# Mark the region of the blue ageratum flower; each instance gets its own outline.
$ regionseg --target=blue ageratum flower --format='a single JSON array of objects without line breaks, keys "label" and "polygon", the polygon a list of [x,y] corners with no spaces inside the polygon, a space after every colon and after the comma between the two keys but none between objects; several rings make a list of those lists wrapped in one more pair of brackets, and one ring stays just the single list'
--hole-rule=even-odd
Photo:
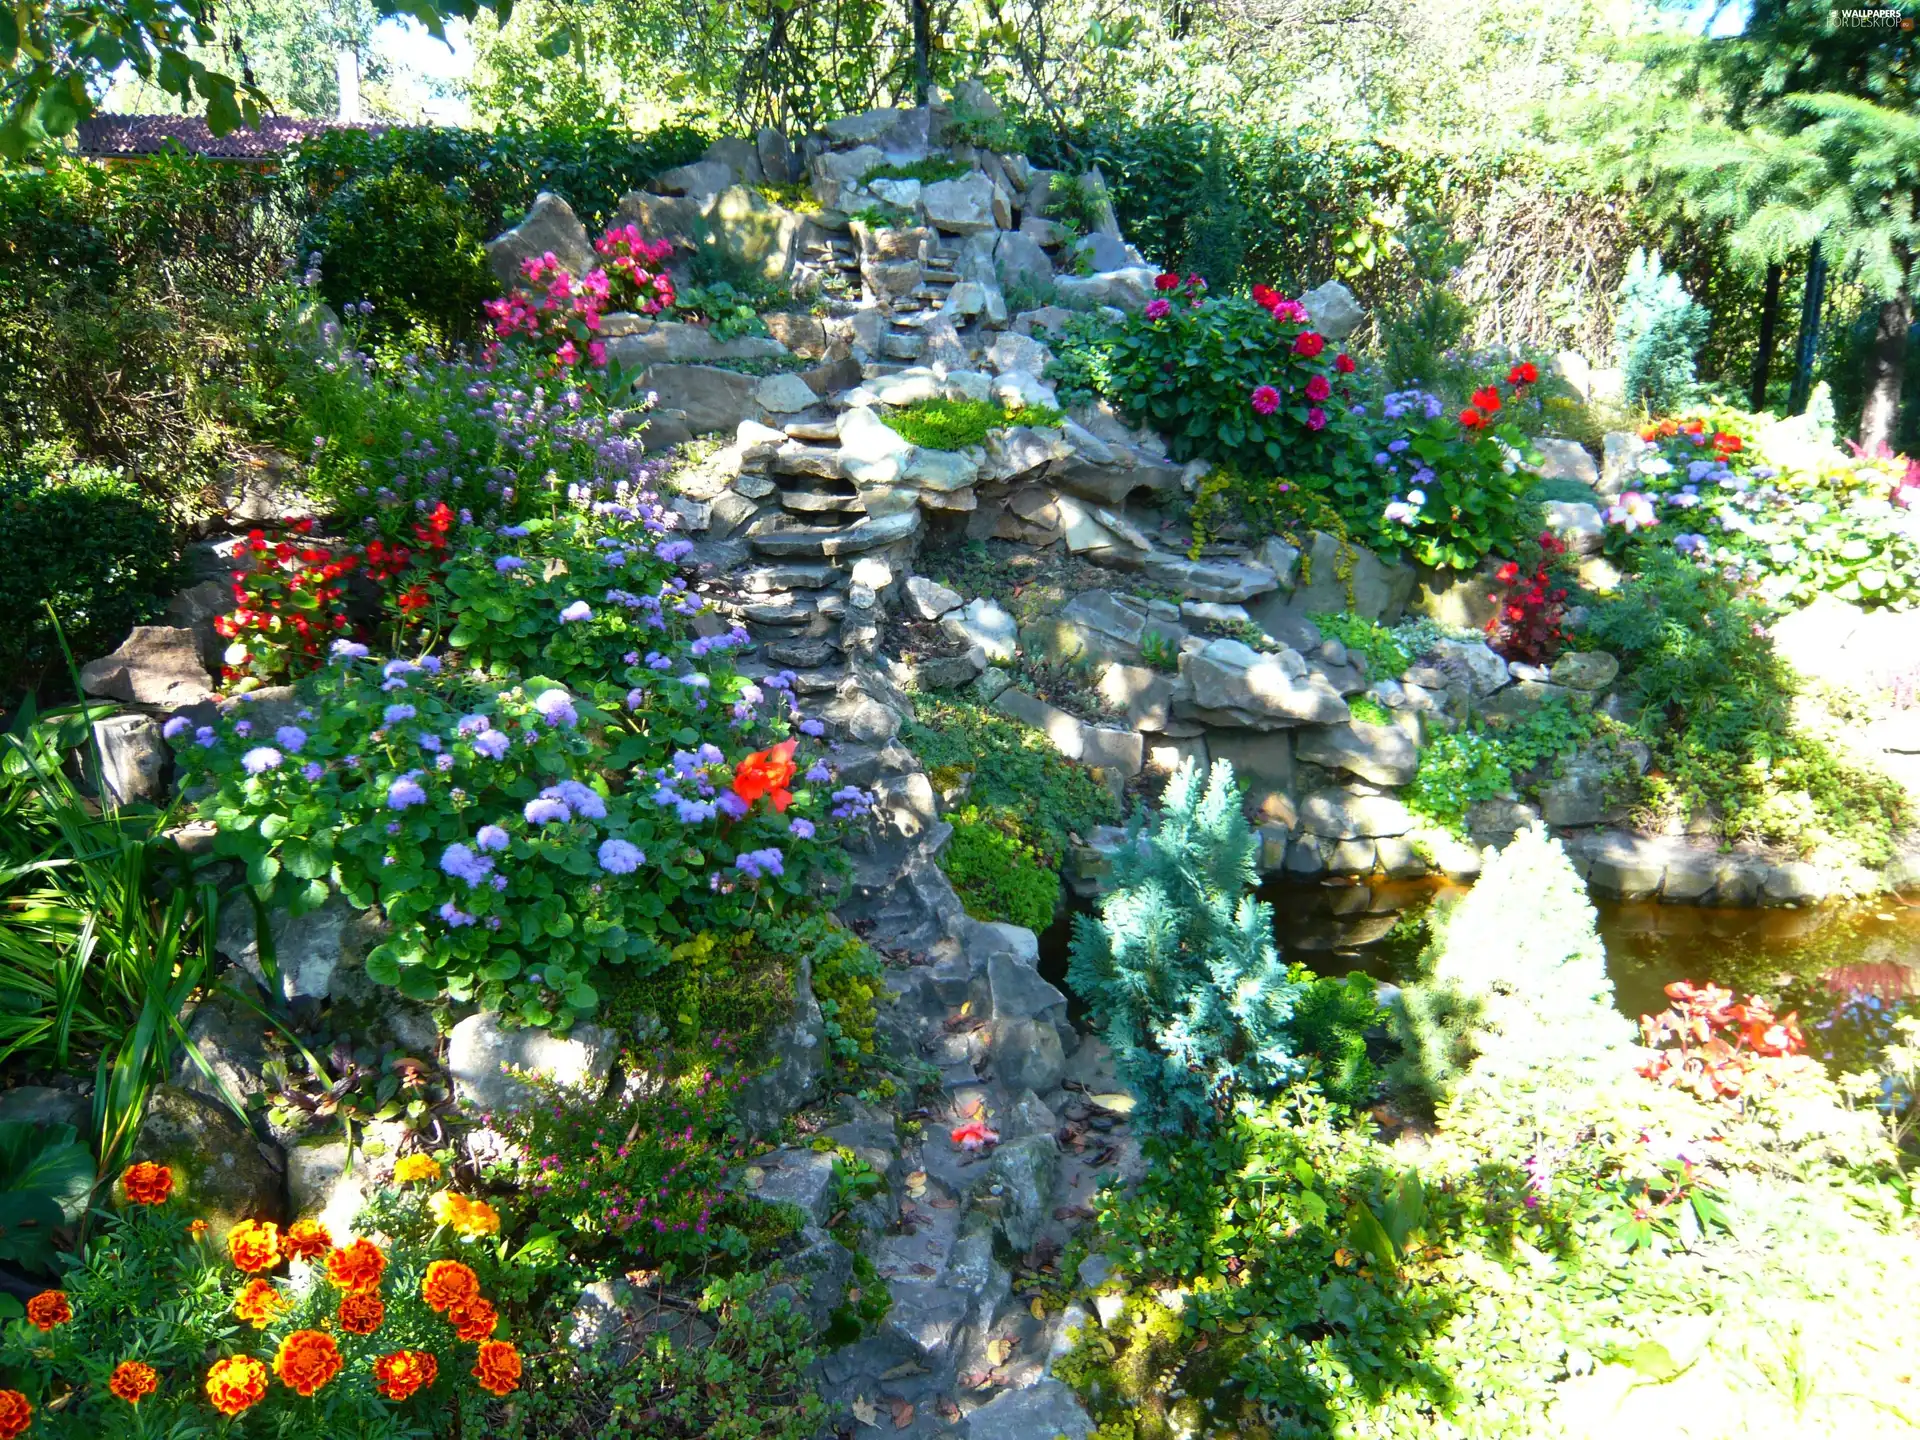
[{"label": "blue ageratum flower", "polygon": [[485,882],[494,869],[494,860],[482,855],[478,855],[465,844],[456,843],[446,846],[439,863],[443,872],[466,883],[470,888]]},{"label": "blue ageratum flower", "polygon": [[249,750],[242,758],[242,765],[250,775],[260,775],[277,768],[282,762],[283,757],[280,751],[270,746],[260,746]]},{"label": "blue ageratum flower", "polygon": [[482,851],[501,852],[508,848],[510,837],[507,831],[497,824],[489,824],[481,827],[475,838],[475,842]]},{"label": "blue ageratum flower", "polygon": [[528,824],[538,826],[550,823],[565,823],[571,820],[572,814],[567,804],[556,796],[543,794],[528,802],[523,809],[523,816]]},{"label": "blue ageratum flower", "polygon": [[602,870],[611,874],[624,875],[633,873],[645,860],[645,855],[639,848],[622,838],[614,837],[602,842],[597,851],[597,859]]},{"label": "blue ageratum flower", "polygon": [[414,771],[395,779],[389,787],[385,801],[387,808],[398,811],[425,803],[427,798],[426,792],[415,777],[422,772]]},{"label": "blue ageratum flower", "polygon": [[304,730],[295,725],[283,725],[276,730],[275,738],[279,746],[288,753],[297,754],[301,752],[307,742],[308,736]]},{"label": "blue ageratum flower", "polygon": [[590,605],[584,601],[575,601],[561,610],[559,617],[560,623],[579,623],[591,620],[593,615]]}]

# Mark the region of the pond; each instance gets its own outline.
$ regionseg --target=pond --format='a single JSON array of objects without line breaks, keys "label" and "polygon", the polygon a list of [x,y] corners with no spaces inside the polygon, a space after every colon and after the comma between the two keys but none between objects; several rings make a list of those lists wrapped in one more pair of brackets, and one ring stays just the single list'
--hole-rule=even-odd
[{"label": "pond", "polygon": [[[1664,986],[1674,980],[1708,981],[1771,1000],[1778,1013],[1798,1011],[1810,1050],[1836,1070],[1861,1069],[1884,1041],[1887,1021],[1903,1001],[1920,1005],[1920,903],[1889,895],[1865,903],[1802,909],[1713,908],[1595,900],[1618,1008],[1631,1019],[1665,1007]],[[1358,970],[1397,984],[1411,977],[1426,934],[1420,919],[1431,904],[1463,888],[1418,881],[1341,885],[1271,884],[1260,894],[1275,910],[1277,938],[1285,956],[1325,975]]]}]

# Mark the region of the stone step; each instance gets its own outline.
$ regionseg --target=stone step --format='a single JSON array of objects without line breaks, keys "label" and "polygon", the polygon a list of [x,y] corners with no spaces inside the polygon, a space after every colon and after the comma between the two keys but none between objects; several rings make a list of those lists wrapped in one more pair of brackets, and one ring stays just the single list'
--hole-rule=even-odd
[{"label": "stone step", "polygon": [[761,646],[761,653],[768,662],[786,667],[805,668],[817,667],[838,659],[839,648],[824,636],[771,641]]},{"label": "stone step", "polygon": [[739,589],[748,595],[772,595],[783,591],[800,590],[818,591],[844,587],[848,579],[843,569],[829,564],[801,560],[750,567],[734,576]]},{"label": "stone step", "polygon": [[785,434],[792,439],[804,442],[831,442],[838,444],[838,424],[831,421],[801,421],[788,422],[783,428]]},{"label": "stone step", "polygon": [[811,490],[781,490],[779,497],[782,508],[793,513],[815,515],[849,514],[855,512],[864,513],[864,507],[858,495],[843,495]]}]

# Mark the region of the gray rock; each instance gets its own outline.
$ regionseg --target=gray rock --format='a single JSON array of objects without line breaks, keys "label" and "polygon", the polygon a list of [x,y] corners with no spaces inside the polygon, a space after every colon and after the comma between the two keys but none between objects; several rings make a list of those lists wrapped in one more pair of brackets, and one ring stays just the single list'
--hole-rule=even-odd
[{"label": "gray rock", "polygon": [[175,1199],[211,1223],[216,1243],[241,1219],[285,1219],[284,1191],[275,1153],[244,1128],[226,1107],[167,1084],[154,1087],[130,1158],[169,1165],[175,1175]]},{"label": "gray rock", "polygon": [[[809,968],[803,963],[796,977],[793,1015],[788,1021],[770,1034],[765,1043],[771,1064],[744,1082],[736,1101],[736,1111],[751,1134],[773,1133],[788,1116],[818,1096],[829,1066],[830,1055],[823,1013],[813,993]],[[865,696],[855,696],[855,702],[887,711],[894,724],[881,735],[871,735],[876,739],[889,738],[898,727],[898,716]],[[829,706],[820,712],[830,725],[835,722]],[[855,739],[869,738],[856,733]]]},{"label": "gray rock", "polygon": [[1350,290],[1338,281],[1329,281],[1300,297],[1314,329],[1336,343],[1345,340],[1364,321],[1365,313]]},{"label": "gray rock", "polygon": [[[994,253],[996,267],[1003,283],[1010,287],[1017,285],[1043,290],[1054,282],[1054,267],[1040,239],[1028,232],[1024,221],[1020,231],[1010,231],[999,236]],[[1049,222],[1036,222],[1044,226]]]},{"label": "gray rock", "polygon": [[[358,914],[337,894],[320,908],[295,917],[285,910],[274,910],[269,918],[280,991],[287,1000],[324,1000],[330,995],[333,978],[352,936],[360,936],[364,928]],[[265,989],[268,983],[257,941],[254,908],[244,901],[221,908],[216,943],[217,951],[245,971]]]},{"label": "gray rock", "polygon": [[[988,1168],[987,1183],[990,1193],[997,1187],[998,1224],[1010,1247],[1019,1253],[1030,1249],[1049,1216],[1051,1195],[1059,1166],[1059,1146],[1052,1133],[1005,1141],[996,1148]],[[1003,1082],[1015,1088],[1035,1088],[1030,1085],[1019,1086],[1007,1078],[1006,1065],[996,1053],[996,1068]]]},{"label": "gray rock", "polygon": [[958,689],[971,683],[985,672],[987,666],[984,651],[974,645],[960,655],[925,659],[916,662],[912,668],[913,682],[918,689],[925,691],[941,691]]},{"label": "gray rock", "polygon": [[1831,893],[1833,886],[1832,878],[1818,866],[1804,862],[1788,862],[1770,866],[1763,883],[1762,891],[1765,901],[1772,904],[1806,904],[1823,900]]},{"label": "gray rock", "polygon": [[963,453],[915,447],[901,465],[897,480],[899,484],[939,494],[949,494],[972,486],[979,479],[979,465]]},{"label": "gray rock", "polygon": [[842,463],[848,476],[863,484],[892,484],[900,478],[914,447],[895,431],[871,408],[857,406],[844,411],[838,422]]},{"label": "gray rock", "polygon": [[1343,770],[1379,785],[1400,786],[1411,782],[1418,767],[1418,752],[1412,740],[1397,727],[1352,720],[1346,726],[1302,728],[1293,739],[1296,758],[1331,769]]},{"label": "gray rock", "polygon": [[1488,696],[1508,685],[1510,674],[1506,661],[1483,642],[1442,640],[1434,644],[1431,651],[1431,667],[1439,672],[1441,678],[1438,684],[1431,683],[1417,672],[1426,667],[1416,666],[1407,675],[1430,689],[1444,688],[1447,683],[1463,683],[1475,698]]},{"label": "gray rock", "polygon": [[923,188],[921,201],[930,224],[945,232],[966,235],[997,229],[992,182],[983,174],[975,172],[960,178],[936,182]]},{"label": "gray rock", "polygon": [[1552,438],[1541,438],[1534,441],[1534,445],[1542,457],[1537,471],[1543,479],[1575,481],[1599,489],[1600,473],[1591,454],[1576,441]]},{"label": "gray rock", "polygon": [[41,1127],[66,1124],[84,1133],[90,1121],[91,1106],[86,1096],[72,1091],[43,1086],[24,1085],[0,1092],[0,1123],[21,1123]]},{"label": "gray rock", "polygon": [[761,408],[777,414],[792,414],[808,409],[816,403],[818,397],[799,375],[791,372],[779,372],[761,380],[755,391],[755,399]]},{"label": "gray rock", "polygon": [[1277,655],[1264,655],[1237,641],[1218,639],[1182,657],[1181,672],[1191,684],[1194,706],[1232,716],[1249,728],[1270,729],[1303,724],[1338,724],[1351,718],[1346,703],[1322,677],[1310,675],[1297,654],[1286,650]]},{"label": "gray rock", "polygon": [[1575,690],[1593,692],[1605,690],[1618,676],[1620,665],[1617,658],[1604,651],[1566,652],[1556,660],[1550,672],[1552,683]]},{"label": "gray rock", "polygon": [[881,1325],[881,1335],[893,1352],[924,1367],[950,1363],[950,1351],[972,1305],[968,1295],[940,1286],[893,1286],[891,1307]]},{"label": "gray rock", "polygon": [[353,1220],[367,1199],[368,1156],[351,1154],[344,1139],[329,1139],[300,1142],[286,1149],[289,1213],[296,1218],[311,1217],[320,1219],[336,1237],[350,1232]]},{"label": "gray rock", "polygon": [[905,583],[906,605],[909,613],[922,620],[936,620],[965,603],[959,593],[933,580],[920,576],[909,576]]},{"label": "gray rock", "polygon": [[265,1043],[266,1020],[231,996],[217,992],[195,1006],[185,1022],[186,1038],[194,1053],[183,1048],[175,1062],[171,1081],[179,1087],[224,1105],[222,1090],[244,1101],[266,1090],[265,1067],[268,1055]]},{"label": "gray rock", "polygon": [[1150,624],[1144,615],[1122,603],[1109,591],[1095,590],[1078,594],[1061,610],[1059,618],[1085,634],[1087,651],[1110,659],[1135,659],[1150,629],[1163,634],[1173,628],[1162,623]]},{"label": "gray rock", "polygon": [[1603,438],[1603,455],[1596,486],[1599,495],[1609,500],[1615,498],[1626,489],[1642,454],[1647,446],[1635,432],[1607,432]]},{"label": "gray rock", "polygon": [[867,111],[837,118],[828,122],[824,128],[832,143],[843,145],[870,145],[890,135],[908,112],[891,107],[880,107]]},{"label": "gray rock", "polygon": [[1136,730],[1154,732],[1165,730],[1172,720],[1172,706],[1177,694],[1175,678],[1150,668],[1116,663],[1108,666],[1102,674],[1098,687],[1101,697],[1111,705],[1126,712],[1129,724]]},{"label": "gray rock", "polygon": [[823,1231],[812,1231],[809,1243],[780,1262],[783,1273],[792,1279],[769,1291],[770,1296],[788,1288],[795,1290],[801,1302],[796,1308],[803,1312],[818,1332],[824,1332],[831,1323],[835,1312],[844,1305],[853,1273],[853,1254],[835,1238]]},{"label": "gray rock", "polygon": [[[1030,931],[1024,931],[1024,945],[1006,949],[997,949],[988,955],[985,968],[991,1017],[996,1023],[1029,1019],[1064,1020],[1068,1003],[1066,995],[1039,975],[1036,964],[1037,940]],[[1018,933],[1024,928],[1000,924],[981,928],[997,934],[1010,931]]]},{"label": "gray rock", "polygon": [[1048,1378],[1029,1388],[1006,1390],[968,1417],[968,1440],[1086,1440],[1092,1431],[1092,1422],[1070,1389],[1060,1381]]},{"label": "gray rock", "polygon": [[651,182],[657,191],[671,195],[681,195],[694,199],[710,197],[737,185],[740,177],[731,165],[722,160],[706,159],[663,171]]},{"label": "gray rock", "polygon": [[1087,256],[1091,262],[1090,269],[1095,272],[1114,271],[1140,265],[1142,261],[1137,251],[1122,241],[1118,236],[1100,230],[1075,240],[1071,248],[1074,254]]},{"label": "gray rock", "polygon": [[1519,831],[1529,828],[1540,820],[1539,812],[1532,806],[1515,800],[1498,798],[1477,803],[1469,808],[1464,821],[1475,845],[1503,849]]},{"label": "gray rock", "polygon": [[1126,776],[1138,775],[1144,764],[1144,746],[1138,732],[1089,725],[1020,690],[1007,688],[994,702],[994,708],[1041,732],[1062,756],[1090,766],[1116,769]]},{"label": "gray rock", "polygon": [[1568,546],[1569,552],[1577,556],[1591,556],[1601,553],[1604,541],[1604,525],[1599,508],[1583,502],[1548,501],[1544,506],[1546,530]]},{"label": "gray rock", "polygon": [[811,162],[810,180],[816,196],[824,207],[832,208],[839,205],[843,190],[856,187],[866,174],[886,163],[886,154],[875,146],[864,144],[847,151],[828,151],[815,155]]},{"label": "gray rock", "polygon": [[457,1099],[481,1113],[522,1105],[533,1095],[521,1081],[506,1073],[504,1066],[534,1074],[570,1089],[596,1094],[605,1082],[620,1048],[617,1034],[601,1025],[579,1025],[563,1037],[540,1029],[507,1029],[495,1013],[481,1012],[456,1023],[448,1040],[447,1065]]},{"label": "gray rock", "polygon": [[1013,616],[995,601],[982,597],[968,602],[959,612],[947,615],[941,623],[949,632],[962,636],[982,649],[990,662],[1012,662],[1018,652],[1018,628]]},{"label": "gray rock", "polygon": [[748,530],[749,543],[757,553],[772,557],[832,557],[858,554],[910,538],[919,532],[921,523],[916,510],[865,519],[843,528],[814,527],[792,524],[783,514],[762,515]]},{"label": "gray rock", "polygon": [[576,277],[584,276],[596,261],[586,229],[568,203],[558,195],[541,191],[522,222],[487,243],[485,248],[489,267],[502,286],[509,289],[526,284],[523,262],[551,252],[563,267]]},{"label": "gray rock", "polygon": [[1628,900],[1644,898],[1659,893],[1667,862],[1667,848],[1656,839],[1611,830],[1597,836],[1577,853],[1586,860],[1586,879],[1590,888],[1600,894]]},{"label": "gray rock", "polygon": [[715,198],[706,215],[715,244],[735,266],[774,284],[786,282],[793,269],[802,217],[765,199],[757,190],[736,184],[723,189]]},{"label": "gray rock", "polygon": [[1268,537],[1256,552],[1256,561],[1275,573],[1276,583],[1280,588],[1289,590],[1293,588],[1300,557],[1300,550],[1277,537]]},{"label": "gray rock", "polygon": [[756,396],[760,381],[757,377],[730,370],[701,365],[657,364],[645,371],[639,387],[656,395],[656,409],[677,413],[691,433],[735,432],[743,420],[757,418],[760,412]]},{"label": "gray rock", "polygon": [[1206,602],[1231,603],[1246,601],[1275,590],[1278,583],[1276,575],[1264,566],[1217,560],[1194,560],[1177,554],[1155,551],[1145,557],[1147,576],[1157,584],[1176,591],[1190,599]]},{"label": "gray rock", "polygon": [[1386,565],[1363,545],[1344,546],[1338,538],[1324,532],[1315,532],[1308,550],[1302,576],[1291,595],[1270,595],[1249,606],[1257,623],[1277,635],[1273,627],[1288,614],[1341,613],[1349,610],[1364,617],[1391,623],[1402,615],[1417,578],[1412,566],[1402,564]]},{"label": "gray rock", "polygon": [[835,1157],[831,1152],[785,1147],[753,1158],[732,1182],[743,1192],[765,1202],[793,1205],[805,1216],[809,1225],[824,1226],[831,1216],[835,1197],[832,1175]]},{"label": "gray rock", "polygon": [[171,756],[157,720],[141,714],[113,715],[95,722],[92,728],[101,770],[101,781],[106,796],[117,806],[139,801],[158,802],[165,799]]},{"label": "gray rock", "polygon": [[1519,720],[1535,714],[1551,700],[1571,696],[1574,692],[1559,685],[1530,681],[1520,681],[1476,702],[1474,710],[1491,719]]},{"label": "gray rock", "polygon": [[970,688],[976,703],[991,704],[1014,683],[1013,677],[1004,670],[990,666],[978,677]]},{"label": "gray rock", "polygon": [[1324,789],[1308,795],[1301,806],[1301,825],[1307,833],[1335,840],[1364,839],[1401,836],[1415,828],[1416,820],[1401,802],[1390,796],[1358,793],[1340,789]]},{"label": "gray rock", "polygon": [[1213,730],[1208,733],[1206,744],[1209,760],[1225,760],[1233,766],[1235,775],[1246,791],[1246,810],[1258,822],[1273,823],[1290,830],[1298,821],[1298,808],[1294,798],[1293,742],[1289,731]]},{"label": "gray rock", "polygon": [[212,692],[212,680],[203,662],[194,630],[182,627],[136,626],[114,652],[81,668],[81,688],[90,696],[178,710],[207,700]]},{"label": "gray rock", "polygon": [[1060,298],[1069,308],[1085,310],[1110,305],[1123,311],[1135,312],[1143,310],[1153,295],[1153,284],[1157,271],[1147,266],[1132,266],[1083,277],[1062,275],[1055,280],[1055,289]]}]

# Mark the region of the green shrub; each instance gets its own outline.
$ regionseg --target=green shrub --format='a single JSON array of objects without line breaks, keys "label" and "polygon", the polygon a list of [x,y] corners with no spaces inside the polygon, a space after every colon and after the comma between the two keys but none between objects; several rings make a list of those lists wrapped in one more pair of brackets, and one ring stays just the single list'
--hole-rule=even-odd
[{"label": "green shrub", "polygon": [[1515,788],[1517,777],[1541,764],[1562,758],[1591,738],[1602,725],[1590,710],[1576,709],[1564,698],[1554,696],[1532,713],[1494,731],[1475,723],[1435,736],[1421,748],[1418,771],[1404,795],[1409,809],[1458,832],[1473,805],[1502,797]]},{"label": "green shrub", "polygon": [[1616,294],[1615,342],[1625,377],[1627,401],[1643,404],[1650,413],[1665,414],[1688,402],[1696,391],[1695,358],[1706,339],[1710,323],[1708,312],[1687,294],[1678,275],[1663,271],[1659,254],[1636,248]]},{"label": "green shrub", "polygon": [[1349,612],[1337,614],[1316,614],[1308,617],[1326,638],[1338,641],[1352,654],[1364,656],[1367,662],[1367,673],[1370,679],[1397,678],[1412,664],[1415,654],[1409,651],[1394,631],[1374,620]]},{"label": "green shrub", "polygon": [[862,184],[885,179],[918,181],[925,185],[963,177],[972,172],[972,167],[963,162],[945,157],[930,156],[910,163],[885,163],[866,172],[861,178]]},{"label": "green shrub", "polygon": [[1289,1028],[1303,984],[1289,975],[1274,949],[1272,908],[1253,898],[1255,843],[1230,763],[1215,762],[1203,790],[1196,768],[1189,760],[1170,778],[1150,830],[1137,821],[1112,862],[1112,889],[1099,901],[1099,919],[1075,916],[1068,982],[1091,1007],[1096,1029],[1112,1050],[1119,1072],[1140,1100],[1134,1118],[1150,1132],[1177,1134],[1211,1128],[1217,1109],[1239,1094],[1267,1094],[1300,1072]]},{"label": "green shrub", "polygon": [[155,618],[186,577],[179,560],[178,533],[163,510],[120,475],[93,465],[58,469],[29,463],[21,469],[0,472],[0,596],[0,611],[9,618],[0,639],[0,682],[8,692],[31,687],[37,677],[64,664],[47,607],[50,603],[77,661],[102,654],[119,645],[133,626]]},{"label": "green shrub", "polygon": [[938,398],[919,401],[887,413],[886,424],[910,443],[929,449],[957,450],[983,444],[990,431],[1012,425],[1057,426],[1065,419],[1059,411],[1039,405],[1010,410],[996,401],[955,400]]},{"label": "green shrub", "polygon": [[902,725],[901,738],[932,774],[957,782],[967,776],[967,799],[982,808],[1002,811],[1019,818],[1022,840],[1034,849],[1046,867],[1057,870],[1073,837],[1089,835],[1096,826],[1120,819],[1120,803],[1083,768],[1064,759],[1035,731],[964,700],[919,697],[916,717]]},{"label": "green shrub", "polygon": [[1038,932],[1048,928],[1060,901],[1060,876],[1045,865],[1039,852],[1021,839],[1019,823],[1004,812],[990,812],[972,805],[950,817],[954,834],[941,856],[941,864],[970,915],[979,920],[1017,924]]},{"label": "green shrub", "polygon": [[1096,315],[1076,315],[1067,320],[1060,331],[1049,342],[1053,357],[1045,369],[1045,377],[1053,386],[1062,405],[1075,406],[1113,398],[1119,393],[1113,367],[1117,329]]},{"label": "green shrub", "polygon": [[1666,551],[1654,551],[1618,597],[1596,608],[1587,632],[1596,644],[1619,655],[1623,663],[1622,689],[1639,707],[1639,729],[1653,750],[1669,801],[1682,819],[1707,818],[1729,839],[1755,839],[1807,849],[1830,837],[1851,846],[1867,863],[1883,863],[1906,812],[1905,796],[1893,781],[1843,760],[1834,748],[1805,729],[1794,716],[1798,681],[1765,634],[1768,613],[1718,576]]},{"label": "green shrub", "polygon": [[877,999],[882,991],[883,963],[873,949],[827,913],[756,917],[755,931],[759,943],[770,952],[796,960],[803,957],[811,964],[812,990],[821,1007],[827,1034],[837,1062],[855,1066],[874,1054]]},{"label": "green shrub", "polygon": [[1589,1082],[1608,1065],[1618,1068],[1632,1029],[1613,1007],[1613,989],[1584,883],[1559,845],[1539,826],[1521,832],[1489,863],[1476,886],[1456,903],[1429,917],[1432,940],[1420,959],[1418,979],[1403,989],[1394,1029],[1403,1051],[1393,1076],[1409,1093],[1431,1104],[1442,1101],[1471,1075],[1476,1082],[1558,1088]]},{"label": "green shrub", "polygon": [[1379,1075],[1367,1053],[1366,1031],[1384,1019],[1373,978],[1357,971],[1345,977],[1314,977],[1302,971],[1296,976],[1305,985],[1296,1002],[1289,1028],[1298,1054],[1317,1063],[1311,1080],[1332,1101],[1357,1109],[1371,1101]]}]

